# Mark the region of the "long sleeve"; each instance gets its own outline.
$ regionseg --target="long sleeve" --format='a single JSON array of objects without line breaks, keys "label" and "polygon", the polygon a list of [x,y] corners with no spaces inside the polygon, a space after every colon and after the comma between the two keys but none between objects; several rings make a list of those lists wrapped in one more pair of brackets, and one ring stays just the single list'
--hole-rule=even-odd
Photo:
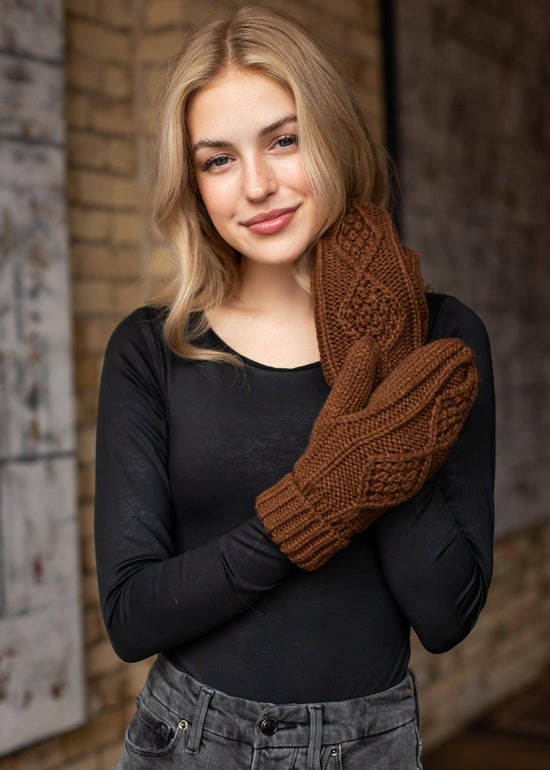
[{"label": "long sleeve", "polygon": [[177,552],[176,516],[169,473],[169,429],[166,385],[170,354],[164,346],[151,310],[139,310],[124,321],[113,334],[106,353],[99,399],[97,444],[95,525],[97,564],[102,612],[111,641],[117,653],[125,660],[134,661],[195,639],[247,611],[258,598],[275,587],[291,570],[289,562],[267,536],[252,507],[239,525],[199,546]]},{"label": "long sleeve", "polygon": [[454,298],[428,294],[431,321],[428,333],[428,340],[449,336],[459,337],[474,350],[481,381],[477,397],[450,455],[436,474],[416,495],[381,518],[372,529],[383,573],[393,595],[423,644],[430,652],[443,652],[460,642],[471,630],[486,600],[492,569],[494,458],[494,398],[490,348],[485,328],[477,316]]},{"label": "long sleeve", "polygon": [[[117,328],[107,348],[100,392],[97,445],[96,546],[101,605],[108,632],[117,654],[131,662],[162,651],[184,670],[209,685],[241,697],[270,702],[317,702],[357,697],[388,688],[405,676],[408,662],[410,621],[430,650],[446,649],[467,634],[484,602],[491,573],[493,454],[493,401],[489,349],[483,326],[474,314],[454,299],[430,296],[430,338],[460,336],[474,349],[482,378],[481,389],[452,453],[440,471],[412,500],[386,514],[319,569],[310,573],[293,567],[264,530],[253,509],[257,496],[286,475],[308,446],[313,425],[330,391],[319,363],[285,371],[244,360],[243,372],[222,363],[185,361],[167,350],[157,312],[149,308],[136,311]],[[209,331],[198,342],[207,348],[218,348],[224,344]]]}]

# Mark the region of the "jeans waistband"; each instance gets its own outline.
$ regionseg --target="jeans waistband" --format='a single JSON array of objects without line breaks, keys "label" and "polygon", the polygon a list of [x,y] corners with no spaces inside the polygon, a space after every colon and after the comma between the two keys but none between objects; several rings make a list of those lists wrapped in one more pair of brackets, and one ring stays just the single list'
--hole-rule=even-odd
[{"label": "jeans waistband", "polygon": [[388,690],[361,698],[317,704],[278,704],[257,702],[231,696],[201,683],[175,667],[165,656],[160,655],[152,668],[146,687],[151,697],[156,698],[179,719],[188,724],[187,749],[193,751],[198,748],[202,730],[208,730],[227,739],[248,743],[255,748],[282,746],[307,746],[311,756],[310,768],[315,768],[321,744],[338,743],[371,735],[396,728],[418,717],[415,686],[413,690],[409,676]]}]

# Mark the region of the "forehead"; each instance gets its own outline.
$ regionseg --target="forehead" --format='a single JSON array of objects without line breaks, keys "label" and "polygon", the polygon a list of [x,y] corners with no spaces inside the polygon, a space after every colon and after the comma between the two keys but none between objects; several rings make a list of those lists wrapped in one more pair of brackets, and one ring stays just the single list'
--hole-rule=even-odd
[{"label": "forehead", "polygon": [[191,140],[195,141],[203,135],[221,136],[222,132],[239,128],[257,132],[283,115],[295,112],[295,100],[283,85],[272,78],[254,71],[230,70],[223,73],[205,88],[194,95],[188,104],[186,112],[186,120]]}]

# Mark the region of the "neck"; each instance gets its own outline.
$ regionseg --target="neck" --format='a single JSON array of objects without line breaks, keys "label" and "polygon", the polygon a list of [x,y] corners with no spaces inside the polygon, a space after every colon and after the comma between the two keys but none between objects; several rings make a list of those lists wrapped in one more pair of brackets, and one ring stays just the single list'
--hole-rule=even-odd
[{"label": "neck", "polygon": [[221,306],[208,312],[208,320],[215,332],[232,348],[247,358],[270,366],[293,367],[318,361],[319,356],[314,323],[313,301],[311,295],[297,283],[292,265],[264,265],[243,260],[240,265],[240,285],[237,295]]},{"label": "neck", "polygon": [[290,309],[311,308],[311,295],[299,285],[295,277],[293,264],[283,265],[269,265],[254,263],[244,259],[240,266],[240,285],[238,294],[234,301],[239,308],[258,314],[267,314],[272,315],[287,314]]}]

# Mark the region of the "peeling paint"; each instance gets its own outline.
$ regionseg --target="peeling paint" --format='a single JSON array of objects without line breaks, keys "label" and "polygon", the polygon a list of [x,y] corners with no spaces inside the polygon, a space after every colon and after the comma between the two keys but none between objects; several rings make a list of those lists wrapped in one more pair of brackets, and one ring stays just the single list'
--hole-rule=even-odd
[{"label": "peeling paint", "polygon": [[0,756],[26,744],[81,724],[85,716],[83,647],[79,582],[80,574],[75,485],[76,481],[69,277],[69,258],[66,227],[65,172],[66,155],[63,104],[63,3],[59,0],[3,0],[0,24],[0,124],[0,472]]}]

